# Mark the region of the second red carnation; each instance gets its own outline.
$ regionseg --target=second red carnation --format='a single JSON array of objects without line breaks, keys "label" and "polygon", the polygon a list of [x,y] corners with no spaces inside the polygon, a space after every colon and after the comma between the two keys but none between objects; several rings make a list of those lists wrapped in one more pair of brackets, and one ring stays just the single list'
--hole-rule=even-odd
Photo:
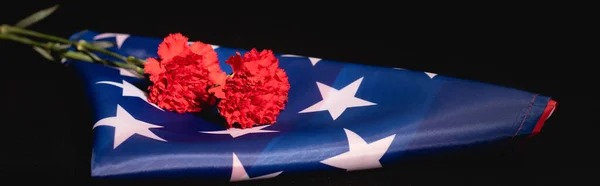
[{"label": "second red carnation", "polygon": [[255,125],[270,124],[275,123],[277,118],[287,103],[290,86],[286,72],[278,66],[278,60],[270,50],[264,50],[259,52],[255,49],[253,49],[242,56],[238,53],[228,59],[226,63],[232,65],[233,73],[226,81],[226,85],[214,90],[216,96],[221,98],[218,107],[220,114],[224,116],[230,128],[237,122],[243,128],[250,128]]}]

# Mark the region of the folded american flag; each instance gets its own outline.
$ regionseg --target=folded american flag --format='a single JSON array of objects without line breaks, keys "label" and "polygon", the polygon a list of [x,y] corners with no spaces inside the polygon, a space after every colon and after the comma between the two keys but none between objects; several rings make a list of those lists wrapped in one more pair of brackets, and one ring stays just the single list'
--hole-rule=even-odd
[{"label": "folded american flag", "polygon": [[[74,61],[63,61],[67,65],[76,69],[84,80],[89,100],[92,104],[95,123],[91,127],[94,134],[91,171],[92,177],[185,177],[237,181],[275,177],[279,175],[311,171],[329,170],[349,171],[384,167],[388,164],[401,160],[406,152],[472,144],[537,133],[554,110],[556,103],[546,96],[488,84],[449,77],[427,72],[345,63],[316,58],[285,54],[278,54],[280,67],[287,71],[291,87],[289,94],[289,102],[275,124],[245,129],[225,129],[222,118],[215,112],[190,113],[180,114],[163,110],[147,101],[146,92],[148,81],[126,70],[90,63]],[[162,39],[131,36],[126,34],[86,31],[73,35],[89,41],[114,41],[117,45],[109,49],[123,55],[141,58],[156,57],[157,47]],[[229,74],[233,70],[224,61],[237,51],[243,54],[246,50],[212,46],[218,54],[222,69]]]}]

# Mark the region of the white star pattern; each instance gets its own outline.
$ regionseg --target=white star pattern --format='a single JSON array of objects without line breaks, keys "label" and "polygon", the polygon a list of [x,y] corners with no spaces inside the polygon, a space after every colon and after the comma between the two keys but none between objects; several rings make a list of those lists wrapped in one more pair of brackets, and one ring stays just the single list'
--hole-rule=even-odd
[{"label": "white star pattern", "polygon": [[[308,58],[309,60],[314,67],[318,62],[322,60],[321,58],[309,57]],[[302,56],[290,54],[284,54],[280,56],[283,57],[295,57],[299,58],[304,57],[306,56]]]},{"label": "white star pattern", "polygon": [[[210,46],[214,49],[212,50],[219,48],[219,46],[217,45],[212,45]],[[194,42],[191,41],[187,43],[189,44],[187,45],[190,45]]]},{"label": "white star pattern", "polygon": [[243,165],[235,153],[233,153],[233,157],[232,172],[230,180],[230,182],[242,181],[249,180],[266,179],[275,177],[282,173],[284,171],[281,171],[261,176],[250,178],[245,169]]},{"label": "white star pattern", "polygon": [[271,125],[263,125],[265,126],[260,126],[249,128],[244,129],[234,128],[230,128],[225,130],[217,131],[199,131],[203,133],[214,134],[228,134],[232,136],[234,138],[245,135],[251,133],[268,133],[277,132],[279,131],[269,130],[261,130]]},{"label": "white star pattern", "polygon": [[126,39],[130,37],[130,35],[129,34],[115,33],[102,33],[102,34],[95,35],[93,39],[96,40],[108,38],[112,38],[114,37],[116,41],[117,47],[119,50],[120,48]]},{"label": "white star pattern", "polygon": [[435,73],[427,72],[423,72],[432,79],[436,76],[438,75]]},{"label": "white star pattern", "polygon": [[154,107],[162,111],[164,111],[163,109],[152,103],[148,102],[146,93],[125,80],[122,80],[122,83],[120,83],[109,81],[100,81],[95,83],[98,84],[107,84],[115,86],[122,88],[122,96],[129,97],[137,97],[143,100]]},{"label": "white star pattern", "polygon": [[137,134],[153,139],[166,142],[166,141],[153,133],[148,129],[153,128],[163,128],[160,126],[138,120],[131,115],[123,108],[119,105],[117,105],[116,117],[112,117],[104,118],[98,121],[94,124],[93,129],[99,126],[109,126],[114,127],[115,131],[114,136],[113,149],[115,149],[126,140],[135,134]]},{"label": "white star pattern", "polygon": [[312,112],[323,111],[327,110],[330,114],[333,120],[336,120],[347,108],[354,107],[359,107],[377,105],[374,103],[355,97],[355,95],[364,77],[362,77],[348,85],[340,90],[331,87],[321,83],[317,82],[318,87],[323,100],[299,112],[300,113],[305,113]]},{"label": "white star pattern", "polygon": [[349,151],[327,159],[320,162],[331,166],[343,169],[346,169],[346,171],[351,171],[369,169],[381,168],[382,166],[379,160],[382,158],[395,138],[395,134],[376,141],[369,144],[364,141],[364,139],[352,131],[344,128],[348,141]]},{"label": "white star pattern", "polygon": [[[430,77],[430,79],[432,79],[439,74],[428,72],[424,72],[426,75]],[[401,70],[405,70],[407,69],[401,68],[395,68],[394,69]]]}]

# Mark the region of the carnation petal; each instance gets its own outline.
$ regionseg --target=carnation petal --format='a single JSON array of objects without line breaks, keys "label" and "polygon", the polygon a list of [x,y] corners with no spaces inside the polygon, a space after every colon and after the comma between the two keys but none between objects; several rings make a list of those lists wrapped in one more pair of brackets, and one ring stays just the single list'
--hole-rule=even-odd
[{"label": "carnation petal", "polygon": [[260,66],[265,67],[269,67],[272,63],[272,61],[270,60],[266,60],[262,59],[264,60],[259,60],[258,62]]},{"label": "carnation petal", "polygon": [[147,61],[144,65],[144,73],[147,74],[157,74],[161,72],[162,72],[162,70],[160,66],[159,61],[153,58],[149,58],[145,61]]},{"label": "carnation petal", "polygon": [[247,69],[245,70],[253,74],[257,73],[259,70],[259,68],[258,63],[254,62],[246,62],[242,64],[244,65],[243,66]]},{"label": "carnation petal", "polygon": [[236,52],[236,55],[230,57],[226,62],[226,64],[229,64],[232,68],[233,72],[236,72],[240,70],[242,65],[241,54],[240,56],[239,52]]},{"label": "carnation petal", "polygon": [[218,72],[214,72],[210,73],[209,78],[209,79],[213,84],[220,85],[225,85],[227,76],[226,76],[225,72],[220,71]]},{"label": "carnation petal", "polygon": [[170,60],[175,56],[176,56],[185,51],[185,50],[188,46],[188,38],[179,33],[174,33],[176,34],[171,34],[165,38],[158,48],[158,53],[159,57],[163,60]]},{"label": "carnation petal", "polygon": [[219,98],[220,99],[226,98],[225,97],[225,93],[223,91],[223,87],[225,86],[220,86],[216,87],[209,89],[209,93],[213,93],[215,97]]},{"label": "carnation petal", "polygon": [[197,41],[197,42],[192,43],[190,47],[191,52],[197,55],[200,55],[204,57],[203,59],[203,63],[207,65],[218,64],[218,61],[217,54],[211,46],[202,42]]}]

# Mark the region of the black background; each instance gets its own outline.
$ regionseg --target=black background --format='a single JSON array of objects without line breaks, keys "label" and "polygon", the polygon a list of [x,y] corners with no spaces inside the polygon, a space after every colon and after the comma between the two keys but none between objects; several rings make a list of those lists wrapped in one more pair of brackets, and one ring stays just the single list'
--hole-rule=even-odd
[{"label": "black background", "polygon": [[[567,141],[570,129],[579,127],[572,117],[581,112],[573,110],[573,94],[568,95],[565,88],[576,68],[586,68],[576,61],[562,61],[561,55],[566,51],[556,52],[562,42],[559,22],[564,21],[560,13],[539,13],[527,8],[520,10],[501,10],[491,13],[488,6],[472,14],[459,11],[415,10],[413,6],[384,5],[368,8],[363,3],[351,9],[349,4],[330,3],[333,7],[323,7],[325,3],[304,5],[296,2],[275,3],[251,2],[252,6],[226,2],[225,6],[201,2],[181,2],[165,1],[152,5],[129,2],[87,1],[63,1],[57,12],[29,29],[65,37],[85,29],[103,32],[127,33],[140,36],[163,37],[172,32],[180,32],[192,39],[227,47],[271,49],[278,53],[291,53],[334,60],[434,72],[444,75],[490,83],[538,93],[549,96],[558,101],[558,108],[539,136],[529,140],[493,148],[471,148],[420,159],[412,159],[383,169],[342,174],[326,173],[281,177],[270,180],[246,182],[241,184],[304,185],[310,184],[323,185],[547,185],[574,181],[569,175],[575,172],[570,166],[577,166],[567,155],[574,146]],[[58,182],[84,184],[141,183],[132,181],[104,181],[90,179],[89,159],[91,140],[89,109],[77,78],[70,69],[44,59],[27,46],[0,40],[0,59],[2,74],[5,111],[2,126],[0,177],[16,179],[27,182],[50,183]],[[52,1],[17,1],[2,4],[1,23],[12,24],[38,10],[55,5]],[[144,184],[157,183],[171,185],[167,182],[140,182]],[[195,180],[194,185],[203,183]]]}]

